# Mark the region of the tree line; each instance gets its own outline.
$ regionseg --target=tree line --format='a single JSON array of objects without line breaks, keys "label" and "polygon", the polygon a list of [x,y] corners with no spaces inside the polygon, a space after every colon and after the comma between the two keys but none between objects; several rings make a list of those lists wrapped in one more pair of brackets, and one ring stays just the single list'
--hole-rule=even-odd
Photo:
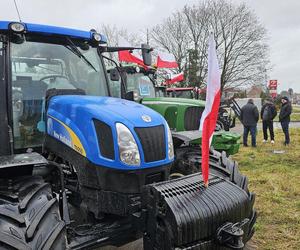
[{"label": "tree line", "polygon": [[[227,88],[258,84],[262,84],[265,82],[267,71],[269,67],[269,48],[267,42],[267,31],[259,21],[254,12],[244,3],[236,4],[223,0],[204,0],[195,5],[187,5],[182,9],[177,11],[160,23],[148,30],[148,38],[149,42],[152,47],[162,49],[174,55],[179,65],[178,71],[184,71],[186,85],[202,87],[206,84],[207,70],[207,59],[208,39],[211,32],[214,36],[221,70],[221,83],[222,89]],[[127,38],[132,44],[144,41],[145,43],[146,36],[145,32],[138,34],[129,34],[125,29],[119,30],[115,27],[104,25],[102,31],[104,31],[113,45],[117,44],[118,35]]]}]

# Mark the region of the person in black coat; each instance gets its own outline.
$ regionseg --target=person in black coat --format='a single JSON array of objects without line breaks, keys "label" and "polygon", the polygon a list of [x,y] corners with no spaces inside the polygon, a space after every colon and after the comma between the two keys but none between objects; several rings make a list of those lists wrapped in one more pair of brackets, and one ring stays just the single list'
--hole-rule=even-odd
[{"label": "person in black coat", "polygon": [[263,141],[264,143],[267,142],[268,138],[268,135],[267,130],[269,129],[271,140],[272,145],[274,142],[274,138],[273,119],[276,117],[277,113],[276,108],[272,100],[271,99],[267,99],[262,107],[261,111],[261,115],[263,131],[263,137],[264,137]]},{"label": "person in black coat", "polygon": [[279,119],[280,123],[285,136],[285,140],[284,145],[288,145],[290,144],[289,127],[290,120],[290,116],[292,112],[292,107],[289,101],[288,97],[283,97],[281,100],[282,105],[280,110]]},{"label": "person in black coat", "polygon": [[241,112],[241,119],[242,123],[244,126],[243,140],[243,144],[244,146],[248,146],[247,142],[249,131],[251,135],[251,141],[252,147],[256,147],[256,139],[257,123],[259,118],[259,114],[258,109],[256,105],[254,105],[253,99],[249,99],[247,104],[242,107]]}]

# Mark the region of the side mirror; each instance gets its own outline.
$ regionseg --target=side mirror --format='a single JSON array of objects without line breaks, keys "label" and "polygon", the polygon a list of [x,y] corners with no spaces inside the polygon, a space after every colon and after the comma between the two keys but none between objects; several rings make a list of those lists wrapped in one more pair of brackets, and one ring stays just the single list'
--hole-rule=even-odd
[{"label": "side mirror", "polygon": [[115,68],[114,68],[110,70],[110,80],[113,81],[119,81],[120,80],[120,76],[119,71]]},{"label": "side mirror", "polygon": [[137,101],[135,102],[139,101],[140,98],[139,97],[136,91],[130,91],[125,94],[125,99],[128,100],[133,101]]},{"label": "side mirror", "polygon": [[129,91],[131,92],[127,92],[125,95],[125,99],[130,101],[134,101],[134,91]]},{"label": "side mirror", "polygon": [[148,44],[141,44],[142,52],[143,61],[145,65],[150,66],[151,66],[152,62],[151,52],[152,50]]}]

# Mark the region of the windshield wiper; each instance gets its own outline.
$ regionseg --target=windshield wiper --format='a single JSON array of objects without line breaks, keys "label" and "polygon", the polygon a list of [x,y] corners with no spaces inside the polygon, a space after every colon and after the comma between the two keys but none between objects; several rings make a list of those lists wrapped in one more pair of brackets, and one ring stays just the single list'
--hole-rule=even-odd
[{"label": "windshield wiper", "polygon": [[69,44],[68,45],[64,45],[64,46],[80,58],[83,59],[86,63],[88,65],[96,72],[97,72],[96,68],[93,65],[81,52],[74,43],[69,37],[66,37],[67,40]]}]

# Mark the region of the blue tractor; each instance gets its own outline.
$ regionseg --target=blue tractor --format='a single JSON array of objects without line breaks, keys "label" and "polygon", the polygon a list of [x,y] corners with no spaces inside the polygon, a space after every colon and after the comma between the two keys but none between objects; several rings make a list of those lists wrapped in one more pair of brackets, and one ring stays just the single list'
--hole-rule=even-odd
[{"label": "blue tractor", "polygon": [[[0,21],[0,237],[0,249],[91,249],[108,244],[118,246],[143,237],[144,249],[203,249],[228,248],[241,249],[251,237],[256,216],[253,210],[254,195],[247,190],[247,178],[239,178],[238,172],[231,172],[232,178],[242,183],[238,185],[219,176],[210,175],[210,186],[205,190],[200,173],[169,181],[169,174],[174,158],[174,151],[170,130],[164,118],[153,110],[132,101],[109,97],[110,93],[103,53],[108,50],[105,37],[94,30],[84,31],[44,25],[16,22]],[[145,64],[149,61],[150,49],[142,45]]]}]

